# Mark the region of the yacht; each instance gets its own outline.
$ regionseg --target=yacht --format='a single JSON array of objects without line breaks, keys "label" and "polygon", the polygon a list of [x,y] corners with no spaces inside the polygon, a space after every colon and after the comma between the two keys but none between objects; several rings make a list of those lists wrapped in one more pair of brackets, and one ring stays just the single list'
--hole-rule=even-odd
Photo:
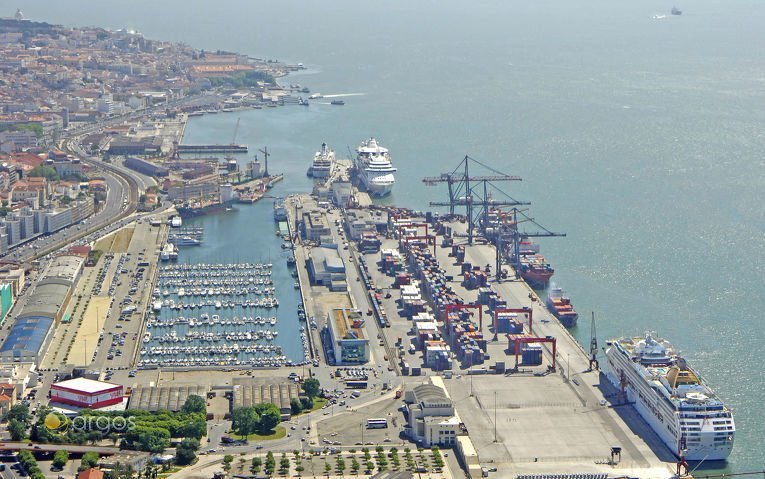
[{"label": "yacht", "polygon": [[394,174],[397,170],[392,164],[388,149],[380,146],[375,138],[371,138],[362,143],[357,149],[357,157],[355,163],[355,167],[360,180],[370,195],[374,197],[381,197],[390,193],[395,182],[395,178]]}]

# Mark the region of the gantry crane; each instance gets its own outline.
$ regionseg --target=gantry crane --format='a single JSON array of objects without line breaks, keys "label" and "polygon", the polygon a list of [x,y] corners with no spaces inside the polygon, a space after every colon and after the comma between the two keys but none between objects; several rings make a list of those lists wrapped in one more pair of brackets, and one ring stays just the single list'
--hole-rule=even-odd
[{"label": "gantry crane", "polygon": [[[518,201],[507,195],[491,183],[502,181],[521,181],[520,177],[505,174],[485,164],[466,155],[452,172],[444,173],[437,177],[427,177],[422,180],[427,185],[433,185],[445,182],[448,186],[449,202],[430,202],[430,206],[449,206],[449,215],[454,215],[456,207],[463,205],[466,209],[466,219],[468,227],[468,244],[472,244],[473,240],[475,225],[479,218],[485,219],[491,207],[527,205],[531,203]],[[471,176],[469,171],[471,162],[495,174]],[[489,187],[495,189],[508,198],[501,200],[493,199]]]},{"label": "gantry crane", "polygon": [[[520,247],[522,240],[534,237],[565,237],[566,233],[560,233],[552,232],[543,227],[519,209],[513,208],[511,212],[512,216],[512,221],[501,225],[496,238],[496,277],[499,282],[502,278],[502,266],[509,263],[515,270],[517,275],[520,267]],[[520,231],[518,216],[521,215],[521,222],[530,222],[539,228],[539,231]]]}]

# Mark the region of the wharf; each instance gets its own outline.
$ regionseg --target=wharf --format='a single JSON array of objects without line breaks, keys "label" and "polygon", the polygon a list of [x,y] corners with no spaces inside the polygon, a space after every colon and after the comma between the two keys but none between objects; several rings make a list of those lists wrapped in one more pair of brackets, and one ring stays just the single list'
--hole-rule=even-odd
[{"label": "wharf", "polygon": [[[589,371],[589,358],[581,346],[536,297],[532,289],[523,280],[505,280],[499,283],[491,277],[489,284],[507,303],[508,308],[529,307],[532,311],[534,337],[555,337],[557,342],[556,373],[545,372],[552,362],[552,348],[545,348],[543,365],[539,367],[521,366],[516,373],[495,374],[494,363],[503,362],[512,369],[516,359],[503,333],[495,339],[491,317],[482,305],[483,321],[481,331],[487,340],[486,353],[490,358],[485,364],[459,363],[456,359],[452,361],[453,377],[444,382],[482,463],[499,468],[496,478],[513,477],[523,474],[627,474],[632,476],[663,478],[670,476],[668,464],[675,458],[632,408],[619,402],[615,391],[599,371]],[[413,341],[411,321],[400,315],[399,294],[393,287],[393,278],[382,273],[377,266],[381,254],[364,254],[374,289],[392,294],[381,301],[381,307],[392,326],[383,330],[390,341],[398,337]],[[466,289],[461,282],[461,266],[451,254],[451,248],[435,246],[435,255],[447,278],[447,286],[466,303],[478,303],[478,289]],[[477,266],[494,265],[494,245],[466,245],[464,239],[457,237],[454,242],[465,246],[465,261]],[[424,367],[421,351],[408,355],[403,347],[397,351],[400,359],[422,369],[423,374],[442,374]],[[398,239],[383,239],[382,249],[398,249]],[[621,459],[615,463],[610,462],[611,447],[621,447]],[[459,232],[465,225],[451,222],[452,229]],[[435,244],[440,245],[443,237],[437,235]],[[479,326],[477,310],[472,320]]]},{"label": "wharf", "polygon": [[218,144],[204,145],[193,145],[186,144],[182,145],[177,145],[176,150],[178,154],[189,153],[248,153],[248,146],[246,145],[231,144],[227,145]]}]

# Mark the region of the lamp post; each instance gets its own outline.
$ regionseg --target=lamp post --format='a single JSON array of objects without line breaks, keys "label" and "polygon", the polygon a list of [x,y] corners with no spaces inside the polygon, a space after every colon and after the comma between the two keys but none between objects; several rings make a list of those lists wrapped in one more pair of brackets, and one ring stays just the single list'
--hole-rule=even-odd
[{"label": "lamp post", "polygon": [[570,380],[570,353],[567,353],[567,379]]}]

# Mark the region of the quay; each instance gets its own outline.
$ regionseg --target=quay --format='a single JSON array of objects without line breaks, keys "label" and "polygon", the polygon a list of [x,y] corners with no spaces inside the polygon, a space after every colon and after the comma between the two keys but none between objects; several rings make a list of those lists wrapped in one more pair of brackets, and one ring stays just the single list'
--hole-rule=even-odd
[{"label": "quay", "polygon": [[176,152],[180,154],[187,153],[248,153],[248,146],[239,144],[230,144],[226,145],[222,144],[198,145],[182,144],[176,145]]},{"label": "quay", "polygon": [[[313,359],[329,366],[310,371],[323,382],[331,378],[325,371],[337,366],[334,340],[327,338],[338,309],[349,308],[363,318],[358,335],[368,340],[368,362],[358,363],[368,367],[391,389],[410,391],[426,383],[442,384],[464,431],[455,450],[470,477],[480,477],[487,468],[498,470],[490,477],[511,478],[528,475],[580,474],[590,477],[629,475],[644,478],[667,478],[676,460],[629,404],[624,404],[603,373],[590,367],[590,357],[563,325],[546,308],[532,288],[521,279],[496,279],[488,274],[484,288],[478,288],[463,281],[463,264],[494,266],[495,246],[484,242],[468,245],[465,224],[456,219],[445,221],[406,210],[386,207],[342,208],[328,206],[312,195],[288,196],[285,205],[305,312],[318,326],[310,330]],[[518,361],[513,345],[516,336],[499,331],[484,297],[488,287],[505,301],[503,308],[519,312],[524,336],[546,342],[532,349],[540,353],[539,364]],[[315,259],[331,249],[343,262],[346,286],[341,292],[316,282]],[[418,312],[408,311],[409,303],[404,303],[403,275],[409,281],[419,280],[422,291]],[[426,292],[427,273],[416,266],[421,261],[442,271],[442,292]],[[319,434],[328,430],[353,437],[354,427],[339,420],[327,419],[319,423]],[[475,329],[469,335],[479,339],[482,350],[465,348],[456,318]],[[437,367],[429,353],[433,341],[452,347],[445,362]],[[387,268],[389,251],[398,256],[396,273]],[[424,340],[419,330],[435,326]],[[458,259],[452,254],[453,248],[465,249]],[[367,234],[361,237],[354,230],[363,226]],[[313,228],[322,231],[320,241],[313,234]]]}]

